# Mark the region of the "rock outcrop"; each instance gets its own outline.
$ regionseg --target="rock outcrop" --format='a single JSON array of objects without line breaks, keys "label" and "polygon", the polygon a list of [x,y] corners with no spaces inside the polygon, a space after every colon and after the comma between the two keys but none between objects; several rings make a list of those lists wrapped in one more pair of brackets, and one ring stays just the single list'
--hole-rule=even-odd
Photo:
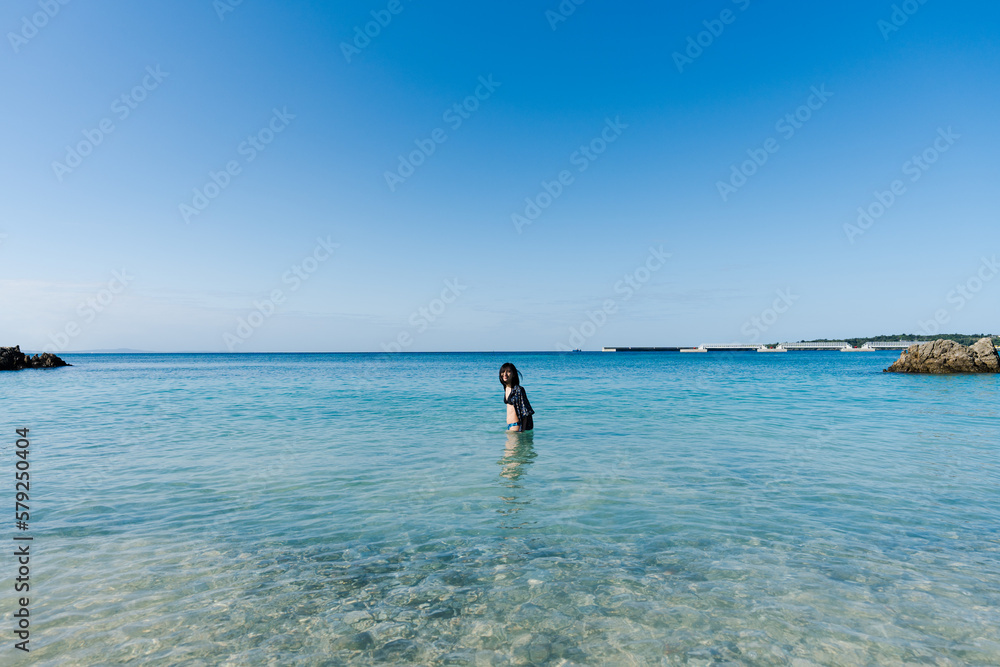
[{"label": "rock outcrop", "polygon": [[990,338],[984,337],[969,347],[950,340],[939,339],[929,343],[911,346],[884,372],[947,374],[945,373],[1000,373],[1000,357]]},{"label": "rock outcrop", "polygon": [[19,370],[27,368],[50,368],[70,365],[54,354],[48,353],[43,353],[40,355],[28,356],[20,351],[19,346],[13,347],[0,347],[0,371],[15,370]]}]

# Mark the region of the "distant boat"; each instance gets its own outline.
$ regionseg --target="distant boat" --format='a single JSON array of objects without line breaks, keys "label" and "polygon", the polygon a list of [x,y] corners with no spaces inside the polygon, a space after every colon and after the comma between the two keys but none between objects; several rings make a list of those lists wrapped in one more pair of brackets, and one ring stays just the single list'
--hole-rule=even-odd
[{"label": "distant boat", "polygon": [[678,351],[684,353],[706,353],[709,351],[705,348],[700,346],[695,348],[682,348]]},{"label": "distant boat", "polygon": [[582,352],[582,349],[573,349],[572,352]]},{"label": "distant boat", "polygon": [[756,349],[757,352],[774,353],[781,353],[788,352],[788,349],[784,347],[779,343],[776,347],[772,348],[767,347],[766,345],[762,345]]}]

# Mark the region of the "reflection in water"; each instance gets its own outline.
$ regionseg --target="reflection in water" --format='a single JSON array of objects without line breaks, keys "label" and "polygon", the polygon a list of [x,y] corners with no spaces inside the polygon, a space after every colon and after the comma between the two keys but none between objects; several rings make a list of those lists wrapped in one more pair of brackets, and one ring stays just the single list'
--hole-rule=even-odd
[{"label": "reflection in water", "polygon": [[527,471],[527,466],[531,464],[536,456],[533,447],[534,430],[525,432],[507,432],[504,456],[498,463],[501,467],[500,482],[508,491],[500,497],[504,504],[497,512],[509,520],[520,519],[516,522],[503,521],[501,528],[520,528],[530,523],[518,514],[531,503],[531,498],[525,496],[521,479]]}]

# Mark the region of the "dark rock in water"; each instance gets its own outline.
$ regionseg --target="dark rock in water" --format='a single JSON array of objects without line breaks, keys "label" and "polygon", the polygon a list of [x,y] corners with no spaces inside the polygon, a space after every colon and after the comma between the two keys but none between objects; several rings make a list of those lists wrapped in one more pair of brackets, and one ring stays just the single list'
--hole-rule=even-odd
[{"label": "dark rock in water", "polygon": [[512,646],[513,664],[543,664],[549,661],[552,653],[552,644],[548,637],[541,635],[528,636],[526,637],[520,637],[514,641]]},{"label": "dark rock in water", "polygon": [[359,650],[366,650],[371,648],[374,644],[374,640],[370,632],[365,631],[352,635],[343,636],[336,638],[333,642],[334,649]]},{"label": "dark rock in water", "polygon": [[19,370],[27,368],[49,368],[65,366],[71,366],[55,355],[50,353],[44,353],[30,357],[20,351],[19,346],[13,347],[0,347],[0,371],[11,370]]},{"label": "dark rock in water", "polygon": [[476,650],[466,648],[456,650],[446,654],[437,659],[437,662],[443,665],[477,665],[477,661]]},{"label": "dark rock in water", "polygon": [[970,346],[965,346],[950,340],[939,339],[929,343],[911,346],[884,372],[946,374],[951,373],[1000,373],[1000,357],[990,338],[985,337]]},{"label": "dark rock in water", "polygon": [[379,662],[396,662],[400,660],[412,660],[418,654],[418,646],[414,641],[406,639],[396,639],[387,643],[381,648],[375,651],[373,657]]},{"label": "dark rock in water", "polygon": [[432,619],[446,619],[455,617],[457,613],[455,609],[447,606],[439,607],[430,610],[425,614],[425,618]]}]

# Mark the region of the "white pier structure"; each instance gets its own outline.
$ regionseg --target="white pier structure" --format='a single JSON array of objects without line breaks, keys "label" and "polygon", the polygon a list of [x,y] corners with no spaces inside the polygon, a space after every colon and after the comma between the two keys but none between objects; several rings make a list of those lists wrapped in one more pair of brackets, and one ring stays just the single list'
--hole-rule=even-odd
[{"label": "white pier structure", "polygon": [[837,350],[848,349],[852,348],[848,342],[836,341],[838,342],[816,343],[784,343],[783,345],[787,350],[806,351]]},{"label": "white pier structure", "polygon": [[746,351],[769,352],[805,351],[850,349],[850,345],[845,342],[834,342],[832,343],[781,343],[772,348],[759,344],[745,344],[741,343],[723,344],[704,344],[696,348],[687,348],[693,351]]},{"label": "white pier structure", "polygon": [[907,349],[910,345],[924,344],[931,341],[890,341],[886,342],[867,342],[861,347],[868,347],[874,350],[902,350]]},{"label": "white pier structure", "polygon": [[853,352],[870,352],[884,350],[904,350],[915,344],[922,344],[928,341],[903,341],[867,342],[856,348],[846,341],[834,341],[832,342],[815,342],[783,343],[777,344],[774,348],[756,343],[702,344],[696,347],[664,348],[626,348],[604,347],[603,351],[609,352],[620,351],[677,351],[683,353],[732,352],[740,351],[770,353],[776,353],[794,351],[830,351]]}]

